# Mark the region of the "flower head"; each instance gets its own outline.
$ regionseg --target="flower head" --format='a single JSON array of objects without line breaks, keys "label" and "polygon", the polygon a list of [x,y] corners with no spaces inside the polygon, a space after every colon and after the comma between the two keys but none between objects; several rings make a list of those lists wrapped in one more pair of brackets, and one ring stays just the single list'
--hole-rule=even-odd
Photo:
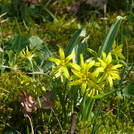
[{"label": "flower head", "polygon": [[23,49],[21,53],[20,51],[20,55],[23,59],[28,60],[31,62],[33,57],[34,57],[40,54],[45,54],[42,52],[35,52],[36,46],[31,49],[31,50],[30,52],[27,46],[26,45],[26,49]]},{"label": "flower head", "polygon": [[95,65],[100,67],[97,69],[102,69],[103,71],[103,73],[99,80],[99,81],[103,81],[106,80],[110,85],[110,87],[113,87],[113,80],[117,80],[116,79],[120,80],[120,76],[118,74],[118,68],[122,67],[122,64],[113,65],[112,62],[112,57],[110,52],[106,57],[106,53],[102,52],[103,58],[103,59],[98,58],[99,62],[95,63],[97,64]]},{"label": "flower head", "polygon": [[73,53],[66,57],[65,56],[64,52],[62,48],[59,48],[59,51],[60,59],[55,58],[51,57],[48,58],[49,60],[56,63],[57,65],[53,70],[51,74],[56,76],[56,78],[61,76],[61,80],[63,81],[63,76],[64,76],[69,79],[70,77],[69,72],[67,67],[76,68],[80,67],[76,64],[71,62],[71,60],[75,55],[75,53]]},{"label": "flower head", "polygon": [[116,47],[116,42],[114,40],[114,44],[112,46],[111,54],[113,54],[118,61],[118,57],[123,58],[121,59],[125,59],[124,55],[122,53],[123,44],[120,45]]},{"label": "flower head", "polygon": [[88,62],[90,63],[84,62],[83,54],[81,54],[80,57],[81,62],[81,66],[77,67],[79,68],[73,69],[72,70],[73,74],[78,78],[78,80],[72,81],[68,84],[73,85],[81,85],[81,95],[85,95],[84,94],[87,88],[88,93],[87,91],[87,93],[89,96],[93,96],[94,95],[96,91],[101,91],[103,92],[98,83],[97,84],[97,79],[94,74],[94,72],[91,73],[89,70],[94,66],[95,62],[93,59],[91,62]]}]

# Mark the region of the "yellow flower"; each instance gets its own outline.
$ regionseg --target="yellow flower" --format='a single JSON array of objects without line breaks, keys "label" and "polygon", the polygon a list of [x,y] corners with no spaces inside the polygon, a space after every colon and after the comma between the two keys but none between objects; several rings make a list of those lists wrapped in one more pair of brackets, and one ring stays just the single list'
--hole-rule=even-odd
[{"label": "yellow flower", "polygon": [[26,49],[23,49],[21,53],[20,51],[20,55],[23,59],[28,60],[31,62],[33,57],[34,57],[40,54],[45,54],[42,52],[34,52],[36,48],[36,46],[31,49],[31,50],[30,52],[27,46],[26,45]]},{"label": "yellow flower", "polygon": [[29,50],[27,46],[26,45],[26,49],[23,49],[22,52],[20,52],[21,57],[24,59],[31,61],[34,55],[33,56],[33,52],[35,49],[34,47],[34,50],[30,51]]},{"label": "yellow flower", "polygon": [[112,62],[112,57],[110,52],[107,57],[106,54],[107,53],[102,52],[103,56],[103,59],[98,58],[99,62],[95,64],[97,65],[95,66],[99,66],[98,70],[99,69],[102,69],[103,71],[103,73],[99,80],[99,82],[106,80],[110,85],[110,87],[113,87],[113,80],[117,80],[116,79],[120,80],[120,76],[118,74],[118,68],[122,67],[122,64],[113,65]]},{"label": "yellow flower", "polygon": [[69,82],[69,85],[81,85],[81,95],[85,95],[84,94],[87,88],[89,93],[89,96],[93,96],[94,95],[96,90],[95,89],[99,90],[101,93],[101,91],[103,92],[101,88],[100,89],[98,82],[97,84],[97,79],[94,74],[94,71],[93,73],[89,72],[90,68],[94,66],[95,62],[93,59],[90,63],[84,62],[83,55],[82,53],[80,56],[81,62],[81,66],[77,67],[79,68],[72,69],[73,74],[77,77],[78,77],[78,80],[73,81]]},{"label": "yellow flower", "polygon": [[76,64],[71,62],[71,60],[75,55],[75,53],[70,54],[69,56],[65,58],[65,56],[64,52],[62,48],[59,48],[59,51],[60,59],[55,58],[51,57],[48,58],[49,60],[56,63],[58,65],[53,69],[51,74],[56,76],[56,78],[60,77],[61,75],[61,81],[63,81],[63,76],[65,76],[68,80],[70,77],[69,72],[67,68],[68,67],[74,68],[78,68],[79,66]]},{"label": "yellow flower", "polygon": [[120,45],[116,47],[116,42],[114,40],[114,44],[112,46],[111,54],[113,54],[116,58],[118,61],[118,57],[119,57],[125,60],[125,58],[123,54],[122,55],[122,50],[123,44]]}]

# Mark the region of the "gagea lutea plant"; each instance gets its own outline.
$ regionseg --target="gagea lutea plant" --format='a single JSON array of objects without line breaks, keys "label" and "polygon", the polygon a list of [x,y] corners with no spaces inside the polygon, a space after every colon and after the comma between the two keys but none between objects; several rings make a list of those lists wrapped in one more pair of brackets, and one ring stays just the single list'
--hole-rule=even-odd
[{"label": "gagea lutea plant", "polygon": [[[68,79],[67,85],[69,86],[80,85],[81,88],[80,89],[81,96],[83,96],[85,92],[87,96],[92,98],[92,97],[96,95],[101,94],[105,95],[104,90],[104,86],[105,88],[108,84],[109,85],[111,89],[113,86],[113,81],[118,80],[120,80],[120,77],[118,73],[118,69],[123,66],[121,65],[123,64],[114,64],[111,53],[111,51],[107,56],[105,52],[102,52],[103,56],[102,59],[98,57],[98,61],[93,60],[88,63],[89,62],[84,61],[84,58],[82,52],[80,55],[80,65],[77,64],[70,61],[73,57],[75,54],[73,53],[66,58],[65,57],[64,52],[62,48],[59,48],[60,58],[61,59],[57,59],[52,57],[47,58],[51,61],[56,63],[56,65],[52,71],[51,74],[54,78],[61,78],[62,83],[64,79],[63,79],[64,77]],[[69,74],[69,70],[71,70],[70,72]]]},{"label": "gagea lutea plant", "polygon": [[[121,54],[122,50],[122,45],[118,46],[116,46],[115,39],[117,32],[121,22],[124,18],[120,16],[118,16],[112,26],[108,34],[102,44],[101,48],[100,48],[98,53],[93,50],[89,50],[95,53],[95,54],[92,60],[86,59],[85,59],[84,55],[83,50],[82,50],[86,42],[87,37],[85,37],[85,40],[76,48],[75,48],[77,45],[82,32],[85,29],[80,29],[75,33],[66,49],[65,53],[63,49],[64,48],[59,48],[59,58],[51,57],[48,58],[48,60],[54,63],[50,75],[45,74],[45,73],[36,72],[33,74],[41,74],[49,78],[52,83],[54,88],[52,92],[52,100],[58,94],[62,108],[62,112],[64,121],[68,124],[67,114],[67,110],[69,107],[68,100],[71,99],[71,115],[73,115],[74,108],[77,106],[79,107],[77,122],[84,121],[82,122],[88,121],[90,120],[92,110],[96,99],[101,99],[111,94],[115,91],[114,86],[115,81],[121,79],[119,73],[119,69],[121,69],[122,65],[119,60],[120,58],[124,59],[124,56]],[[80,63],[78,61],[77,57],[78,58],[80,59]],[[74,132],[73,131],[72,128],[70,133]],[[70,127],[73,128],[74,130],[74,127]]]}]

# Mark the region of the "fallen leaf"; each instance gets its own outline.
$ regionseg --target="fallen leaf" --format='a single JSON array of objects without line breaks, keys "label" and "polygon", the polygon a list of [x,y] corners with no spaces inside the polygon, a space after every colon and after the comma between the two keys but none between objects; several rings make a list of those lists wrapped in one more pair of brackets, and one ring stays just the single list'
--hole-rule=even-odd
[{"label": "fallen leaf", "polygon": [[25,118],[27,114],[28,116],[29,114],[29,116],[38,109],[34,106],[35,101],[32,96],[31,96],[24,91],[21,91],[22,95],[23,96],[18,96],[18,99],[21,104],[23,107],[22,113],[23,111]]},{"label": "fallen leaf", "polygon": [[[23,107],[22,112],[24,113],[24,117],[30,116],[32,113],[36,111],[39,107],[37,100],[35,101],[32,96],[31,96],[24,91],[21,91],[22,95],[17,97],[19,98],[18,99],[21,104]],[[41,104],[41,108],[44,109],[51,109],[53,106],[54,105],[52,101],[46,100],[49,99],[51,96],[51,92],[47,91],[47,92],[46,96],[43,97],[42,95],[39,99]]]}]

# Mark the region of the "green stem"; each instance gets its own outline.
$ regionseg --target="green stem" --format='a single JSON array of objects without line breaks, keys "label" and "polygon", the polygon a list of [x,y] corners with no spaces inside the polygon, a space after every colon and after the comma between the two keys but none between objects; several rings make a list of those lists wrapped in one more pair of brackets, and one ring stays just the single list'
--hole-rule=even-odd
[{"label": "green stem", "polygon": [[[34,67],[31,59],[30,61],[32,69],[32,71],[34,74]],[[33,74],[33,79],[35,79],[35,75]]]}]

